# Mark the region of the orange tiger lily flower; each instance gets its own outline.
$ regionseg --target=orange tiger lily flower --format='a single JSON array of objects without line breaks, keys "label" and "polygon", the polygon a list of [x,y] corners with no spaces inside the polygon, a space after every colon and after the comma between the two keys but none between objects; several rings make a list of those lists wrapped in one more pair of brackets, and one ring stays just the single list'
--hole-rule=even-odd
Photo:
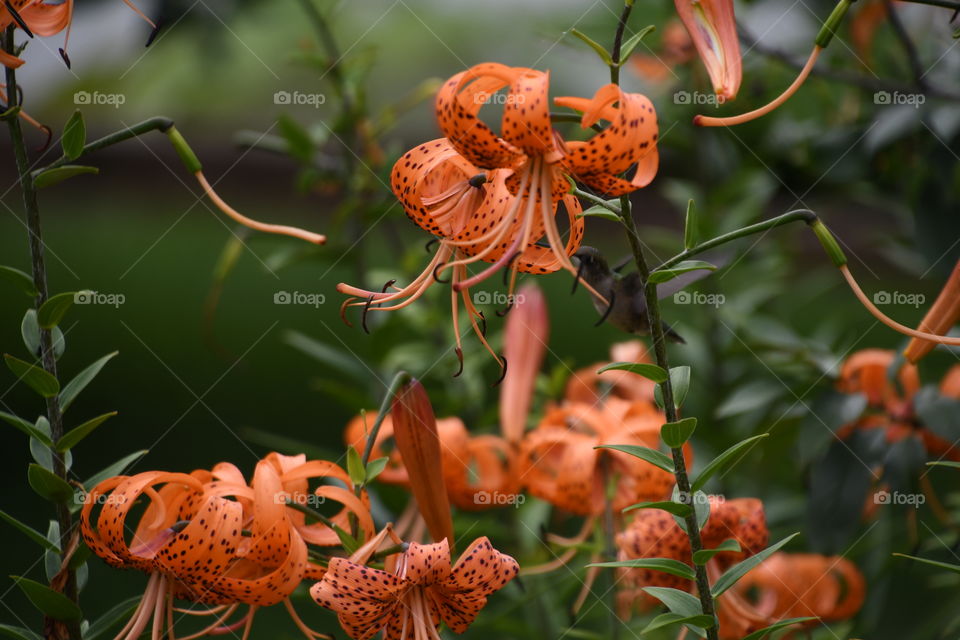
[{"label": "orange tiger lily flower", "polygon": [[[945,335],[955,325],[960,321],[960,261],[959,259],[940,293],[918,327],[918,330],[938,335]],[[914,364],[931,351],[937,343],[913,337],[905,350],[904,355],[908,361]]]},{"label": "orange tiger lily flower", "polygon": [[742,63],[732,0],[675,0],[676,10],[691,38],[710,77],[715,93],[724,100],[734,99],[742,81]]},{"label": "orange tiger lily flower", "polygon": [[[606,474],[615,474],[618,480],[612,507],[616,512],[639,501],[665,499],[674,483],[673,475],[646,462],[622,452],[596,448],[603,445],[620,444],[638,445],[656,448],[659,444],[659,430],[665,420],[662,414],[647,402],[631,403],[612,398],[602,407],[576,403],[567,403],[548,411],[536,429],[527,433],[520,447],[519,479],[531,494],[573,514],[594,515],[603,510],[605,503],[605,473],[602,461],[607,460]],[[688,446],[685,450],[689,458],[690,450]]]},{"label": "orange tiger lily flower", "polygon": [[[716,554],[708,564],[708,569],[720,571],[762,550],[768,543],[768,534],[762,502],[753,498],[740,498],[727,501],[718,496],[709,496],[711,511],[709,518],[700,533],[704,549],[715,548],[726,539],[734,539],[740,544],[741,552],[726,551]],[[693,566],[688,537],[669,513],[654,509],[637,510],[632,520],[616,538],[619,560],[647,558],[668,558]],[[618,596],[618,606],[621,617],[628,618],[635,604],[644,608],[656,602],[641,589],[649,586],[668,587],[690,592],[694,586],[692,582],[683,578],[651,569],[619,569],[621,590]]]},{"label": "orange tiger lily flower", "polygon": [[311,588],[311,595],[318,604],[335,612],[344,631],[355,640],[367,640],[383,629],[383,640],[439,640],[438,628],[442,620],[455,633],[464,633],[486,604],[488,597],[503,587],[517,575],[519,567],[515,559],[494,549],[486,536],[472,542],[453,567],[447,541],[424,545],[412,542],[396,563],[394,571],[379,570],[345,558],[333,558],[322,580]]},{"label": "orange tiger lily flower", "polygon": [[517,296],[518,302],[506,320],[504,343],[504,355],[510,365],[500,389],[499,406],[501,431],[508,442],[515,444],[520,441],[525,430],[538,373],[542,365],[549,338],[549,316],[545,298],[541,290],[533,283],[520,289]]},{"label": "orange tiger lily flower", "polygon": [[[845,620],[855,615],[863,605],[866,591],[865,578],[853,563],[842,557],[811,554],[777,552],[744,576],[718,600],[718,616],[721,640],[735,640],[783,619],[802,617],[815,617],[820,619],[799,624],[796,628],[811,628],[823,623]],[[797,633],[791,632],[786,637],[794,637]]]}]

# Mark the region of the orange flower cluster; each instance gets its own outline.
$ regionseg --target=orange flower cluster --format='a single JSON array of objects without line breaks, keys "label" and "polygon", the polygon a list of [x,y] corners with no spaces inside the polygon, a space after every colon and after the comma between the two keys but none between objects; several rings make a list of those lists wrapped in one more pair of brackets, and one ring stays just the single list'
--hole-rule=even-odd
[{"label": "orange flower cluster", "polygon": [[[837,387],[841,392],[853,394],[862,393],[867,397],[867,408],[863,415],[851,424],[845,425],[838,430],[837,435],[842,439],[847,438],[856,429],[883,429],[890,444],[912,437],[920,439],[929,455],[960,462],[960,450],[949,441],[937,435],[919,421],[914,410],[914,398],[921,386],[916,366],[905,363],[896,375],[900,389],[889,379],[888,372],[896,357],[893,351],[877,349],[865,349],[850,355],[842,365]],[[960,399],[960,364],[950,369],[941,382],[940,391],[943,396]]]},{"label": "orange flower cluster", "polygon": [[[341,309],[359,305],[366,312],[397,310],[415,301],[447,272],[452,283],[451,306],[458,353],[462,358],[458,312],[460,300],[467,311],[472,328],[486,348],[503,364],[484,338],[484,317],[469,294],[469,289],[504,268],[510,271],[507,299],[511,300],[518,272],[541,274],[564,269],[576,276],[577,271],[569,258],[580,246],[584,229],[580,203],[570,192],[569,180],[579,181],[608,196],[624,195],[649,184],[656,174],[658,126],[653,105],[644,95],[627,93],[614,84],[603,85],[592,98],[566,97],[553,99],[555,104],[582,112],[581,125],[585,130],[604,120],[609,126],[585,141],[563,139],[553,128],[550,112],[549,72],[484,62],[454,76],[443,85],[436,98],[436,116],[444,137],[421,144],[401,157],[392,170],[391,185],[411,221],[436,237],[438,249],[424,271],[406,287],[396,287],[391,280],[380,290],[369,290],[341,283],[337,289],[348,296]],[[500,135],[478,117],[482,106],[495,103],[504,105]],[[562,203],[569,221],[569,233],[565,243],[555,218]],[[472,276],[468,267],[482,261],[491,265]],[[633,166],[637,166],[630,180],[619,177]]]},{"label": "orange flower cluster", "polygon": [[[116,476],[103,481],[88,493],[81,514],[81,533],[88,547],[113,567],[138,569],[151,575],[141,603],[118,637],[134,640],[152,623],[152,638],[159,638],[165,630],[174,639],[175,614],[210,616],[214,621],[188,638],[231,631],[243,627],[248,634],[256,608],[283,603],[307,638],[329,637],[308,629],[295,613],[287,598],[303,580],[319,580],[326,570],[308,557],[307,545],[334,546],[341,544],[334,527],[347,528],[352,517],[367,540],[374,537],[375,531],[366,494],[355,495],[348,473],[334,463],[272,453],[258,463],[249,486],[238,468],[227,462],[188,474],[150,471],[130,476]],[[324,522],[307,524],[305,514],[288,506],[290,502],[301,504],[311,501],[339,502],[343,508]],[[173,598],[210,605],[208,609],[174,609]],[[322,484],[310,492],[310,481],[333,480],[344,486]],[[241,604],[249,607],[238,620],[231,620]],[[146,509],[133,508],[146,499]],[[130,541],[125,532],[133,530]]]}]

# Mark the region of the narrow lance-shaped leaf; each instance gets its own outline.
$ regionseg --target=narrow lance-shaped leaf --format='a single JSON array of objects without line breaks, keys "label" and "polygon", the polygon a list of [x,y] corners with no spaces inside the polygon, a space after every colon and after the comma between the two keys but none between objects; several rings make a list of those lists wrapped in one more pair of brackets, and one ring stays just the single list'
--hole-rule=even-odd
[{"label": "narrow lance-shaped leaf", "polygon": [[126,456],[105,468],[96,474],[84,481],[83,486],[88,490],[93,488],[105,479],[124,473],[129,465],[130,465],[146,454],[149,450],[140,450]]},{"label": "narrow lance-shaped leaf", "polygon": [[0,265],[0,279],[3,279],[14,284],[24,292],[28,297],[35,297],[38,293],[31,276],[19,269],[4,265]]},{"label": "narrow lance-shaped leaf", "polygon": [[6,412],[0,411],[0,420],[3,420],[32,438],[35,438],[43,444],[49,447],[54,446],[48,435],[27,421]]},{"label": "narrow lance-shaped leaf", "polygon": [[55,396],[60,390],[60,386],[58,380],[53,376],[42,368],[19,359],[6,353],[4,359],[9,369],[21,380],[29,386],[37,393],[45,398]]},{"label": "narrow lance-shaped leaf", "polygon": [[699,260],[690,260],[680,262],[673,266],[651,272],[649,276],[649,282],[659,284],[670,281],[678,276],[688,272],[699,270],[706,270],[713,271],[717,269],[717,266],[707,262]]},{"label": "narrow lance-shaped leaf", "polygon": [[702,488],[711,477],[731,462],[733,458],[745,448],[760,439],[767,437],[769,433],[764,433],[746,439],[730,447],[718,456],[707,465],[693,483],[691,489],[695,491]]},{"label": "narrow lance-shaped leaf", "polygon": [[638,445],[601,445],[594,448],[604,448],[619,451],[642,459],[668,472],[673,473],[674,471],[673,461],[671,457],[659,451]]},{"label": "narrow lance-shaped leaf", "polygon": [[64,165],[59,167],[46,170],[34,177],[34,186],[39,189],[53,186],[68,179],[79,175],[90,174],[99,174],[99,168],[91,166],[77,165]]},{"label": "narrow lance-shaped leaf", "polygon": [[614,370],[618,370],[627,371],[641,376],[657,383],[662,383],[666,381],[668,376],[666,371],[657,365],[648,363],[624,362],[618,362],[609,364],[599,369],[597,373],[601,374],[607,371]]},{"label": "narrow lance-shaped leaf", "polygon": [[960,565],[952,564],[915,556],[898,553],[892,554],[895,556],[909,559],[950,571],[956,573],[960,573]]},{"label": "narrow lance-shaped leaf", "polygon": [[36,530],[3,511],[0,511],[0,518],[32,540],[33,542],[46,549],[59,553],[60,549],[58,545],[50,541],[40,532]]},{"label": "narrow lance-shaped leaf", "polygon": [[689,199],[687,206],[685,220],[684,245],[687,250],[694,248],[698,242],[697,223],[694,199]]},{"label": "narrow lance-shaped leaf", "polygon": [[61,143],[64,154],[68,160],[73,161],[81,155],[86,142],[86,131],[84,119],[81,111],[78,108],[71,116],[64,127],[61,139]]},{"label": "narrow lance-shaped leaf", "polygon": [[576,29],[572,29],[568,32],[573,35],[588,45],[607,65],[612,65],[613,62],[608,51],[604,47],[585,34]]},{"label": "narrow lance-shaped leaf", "polygon": [[773,632],[795,624],[818,620],[818,617],[798,617],[779,621],[769,626],[751,633],[741,640],[760,640],[766,637]]},{"label": "narrow lance-shaped leaf", "polygon": [[79,292],[64,292],[53,296],[46,300],[37,312],[38,323],[41,328],[50,329],[59,324],[68,310],[74,303],[78,295],[88,294],[93,292],[85,291]]},{"label": "narrow lance-shaped leaf", "polygon": [[711,589],[711,593],[714,597],[718,597],[737,582],[740,578],[769,557],[785,545],[800,533],[799,532],[791,535],[735,565],[726,571],[714,584]]},{"label": "narrow lance-shaped leaf", "polygon": [[696,565],[704,565],[717,554],[727,551],[739,552],[741,549],[739,542],[734,539],[728,539],[711,549],[701,549],[693,554],[693,560]]},{"label": "narrow lance-shaped leaf", "polygon": [[587,564],[588,567],[612,568],[632,568],[649,569],[658,571],[693,581],[696,577],[692,568],[688,565],[675,559],[665,558],[638,558],[636,559]]},{"label": "narrow lance-shaped leaf", "polygon": [[31,463],[28,467],[28,482],[37,494],[46,499],[56,503],[64,504],[71,501],[74,496],[74,489],[67,482],[39,464]]},{"label": "narrow lance-shaped leaf", "polygon": [[38,610],[52,618],[63,621],[79,621],[83,616],[78,606],[63,594],[37,582],[20,576],[11,576],[16,584]]},{"label": "narrow lance-shaped leaf", "polygon": [[97,375],[106,363],[119,353],[115,351],[102,357],[87,367],[79,373],[68,383],[65,386],[60,394],[60,406],[62,411],[66,411],[79,394]]},{"label": "narrow lance-shaped leaf", "polygon": [[57,451],[64,452],[70,449],[81,441],[103,423],[110,418],[118,414],[114,411],[102,415],[94,418],[76,427],[65,434],[56,444]]},{"label": "narrow lance-shaped leaf", "polygon": [[648,25],[648,26],[640,30],[623,43],[620,54],[620,65],[627,61],[634,50],[647,35],[656,30],[656,25]]},{"label": "narrow lance-shaped leaf", "polygon": [[684,518],[693,512],[690,505],[672,501],[661,501],[659,502],[644,502],[635,504],[625,508],[621,511],[626,512],[639,509],[659,509],[680,517]]},{"label": "narrow lance-shaped leaf", "polygon": [[653,631],[674,625],[683,624],[698,628],[708,628],[713,626],[714,620],[711,616],[704,614],[689,616],[685,616],[671,612],[659,615],[641,631],[641,636]]}]

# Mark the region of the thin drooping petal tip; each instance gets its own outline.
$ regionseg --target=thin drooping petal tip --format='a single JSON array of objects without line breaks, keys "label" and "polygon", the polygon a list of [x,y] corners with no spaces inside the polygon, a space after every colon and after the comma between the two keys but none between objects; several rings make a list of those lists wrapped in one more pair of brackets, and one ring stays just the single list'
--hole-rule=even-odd
[{"label": "thin drooping petal tip", "polygon": [[[944,335],[955,325],[960,321],[960,261],[959,259],[948,279],[932,305],[918,326],[918,330],[940,335]],[[905,358],[911,363],[915,364],[935,348],[937,343],[913,337],[903,353]]]}]

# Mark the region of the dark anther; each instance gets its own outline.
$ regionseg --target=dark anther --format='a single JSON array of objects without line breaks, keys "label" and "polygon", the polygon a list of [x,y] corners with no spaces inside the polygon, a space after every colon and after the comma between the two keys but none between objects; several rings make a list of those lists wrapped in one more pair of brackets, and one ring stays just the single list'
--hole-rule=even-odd
[{"label": "dark anther", "polygon": [[184,529],[190,524],[190,520],[181,520],[171,525],[170,530],[176,533],[180,532]]},{"label": "dark anther", "polygon": [[160,31],[162,24],[161,20],[157,20],[154,28],[148,38],[146,42],[145,47],[149,47],[154,41],[158,35]]},{"label": "dark anther", "polygon": [[4,4],[12,18],[27,35],[33,39],[34,35],[26,23],[9,0],[4,0]]},{"label": "dark anther", "polygon": [[613,310],[615,303],[615,292],[612,288],[610,291],[610,297],[609,304],[603,315],[601,317],[593,326],[598,327],[603,324]]},{"label": "dark anther", "polygon": [[585,267],[585,261],[581,259],[579,262],[577,273],[571,289],[571,295],[574,294],[580,281],[582,277],[582,273]]},{"label": "dark anther", "polygon": [[507,373],[507,369],[508,365],[507,360],[502,354],[501,357],[501,375],[499,379],[490,386],[492,387],[496,387],[500,385],[505,378]]},{"label": "dark anther", "polygon": [[468,182],[471,187],[477,188],[483,185],[487,181],[487,177],[485,173],[480,173],[470,178]]},{"label": "dark anther", "polygon": [[428,254],[431,253],[432,249],[435,244],[439,243],[439,238],[434,237],[426,243],[425,248],[425,249]]},{"label": "dark anther", "polygon": [[387,281],[384,285],[381,292],[386,293],[389,288],[393,286],[396,282],[396,279],[390,279],[392,280]]},{"label": "dark anther", "polygon": [[370,332],[367,326],[367,315],[374,300],[375,296],[371,295],[368,298],[364,306],[362,316],[362,320],[361,324],[363,331],[369,335]]},{"label": "dark anther", "polygon": [[450,282],[450,280],[444,280],[439,277],[438,271],[444,267],[446,263],[440,263],[434,268],[433,273],[433,277],[436,282],[441,284],[445,284]]},{"label": "dark anther", "polygon": [[71,61],[68,54],[63,48],[59,48],[59,53],[65,64],[68,69],[71,69]]},{"label": "dark anther", "polygon": [[498,317],[505,317],[512,309],[514,305],[512,299],[503,310],[498,310],[495,312]]},{"label": "dark anther", "polygon": [[478,312],[481,323],[480,330],[481,335],[485,338],[487,330],[487,322],[484,314],[481,310]]},{"label": "dark anther", "polygon": [[351,328],[353,327],[352,323],[348,319],[346,314],[348,308],[350,304],[356,298],[347,298],[340,306],[339,314],[342,321],[345,325]]},{"label": "dark anther", "polygon": [[457,372],[453,376],[454,378],[458,377],[463,373],[464,367],[464,362],[462,349],[460,347],[456,347],[455,352],[459,362],[459,368]]}]

